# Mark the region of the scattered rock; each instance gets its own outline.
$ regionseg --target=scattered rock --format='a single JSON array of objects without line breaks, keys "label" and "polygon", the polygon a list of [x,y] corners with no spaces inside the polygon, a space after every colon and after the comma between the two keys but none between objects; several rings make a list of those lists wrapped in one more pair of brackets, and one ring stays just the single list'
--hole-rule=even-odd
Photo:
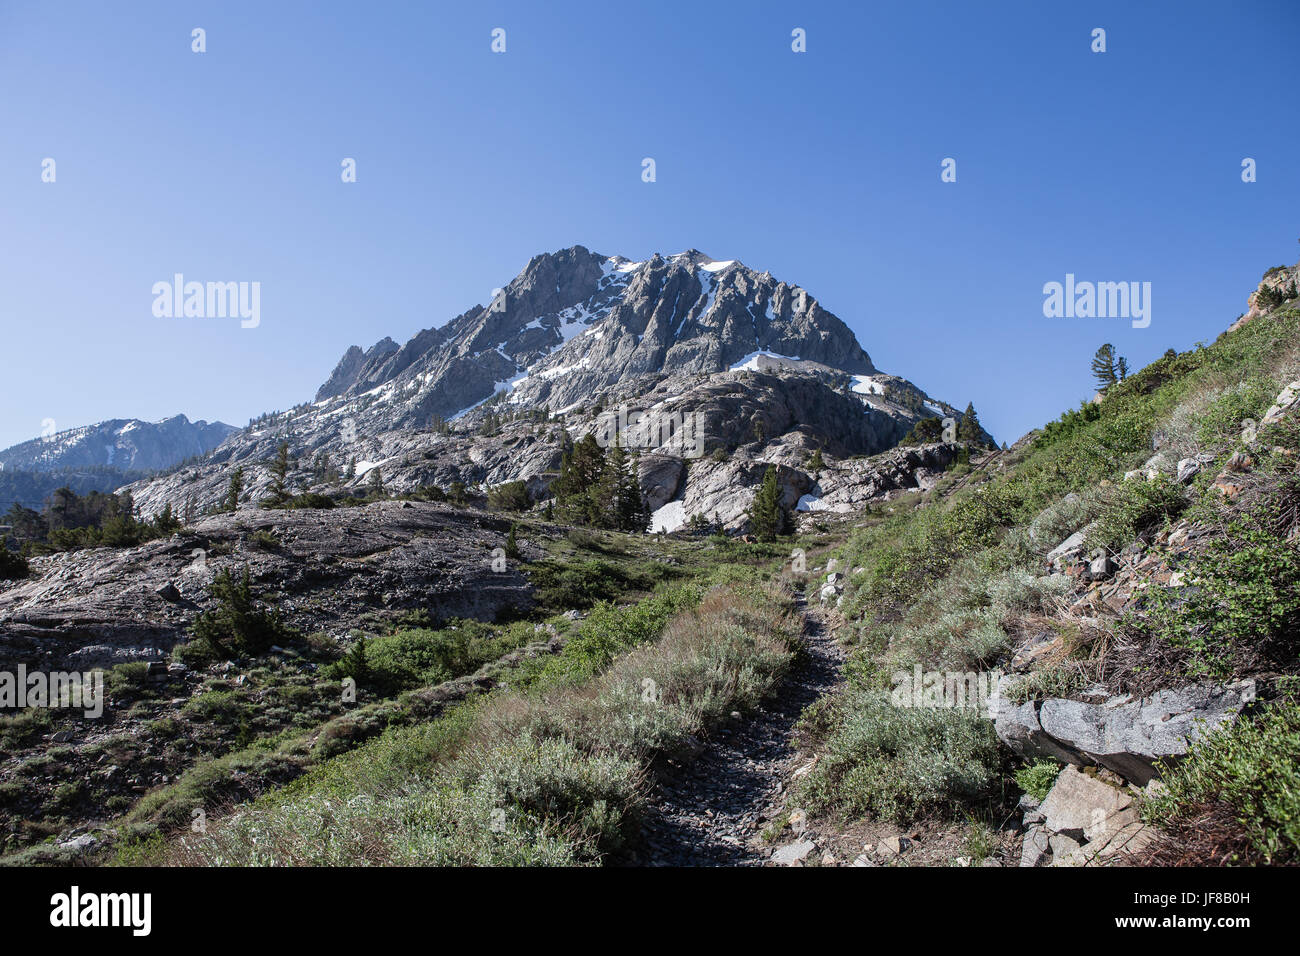
[{"label": "scattered rock", "polygon": [[1115,561],[1107,554],[1101,554],[1091,561],[1088,568],[1087,578],[1094,581],[1107,579],[1113,576],[1118,567]]},{"label": "scattered rock", "polygon": [[96,846],[99,842],[97,838],[91,834],[86,833],[64,842],[58,844],[60,849],[71,851],[80,854]]},{"label": "scattered rock", "polygon": [[776,849],[770,859],[774,864],[787,866],[800,864],[817,848],[815,843],[810,840],[801,840],[785,845]]},{"label": "scattered rock", "polygon": [[1050,834],[1044,826],[1036,825],[1031,827],[1025,832],[1020,863],[1020,867],[1034,867],[1044,865],[1051,857],[1050,842]]},{"label": "scattered rock", "polygon": [[912,842],[907,836],[890,836],[881,840],[877,848],[878,854],[885,858],[898,857],[909,850]]},{"label": "scattered rock", "polygon": [[1085,860],[1082,850],[1082,844],[1068,835],[1058,833],[1053,835],[1049,839],[1053,866],[1075,866],[1082,865]]}]

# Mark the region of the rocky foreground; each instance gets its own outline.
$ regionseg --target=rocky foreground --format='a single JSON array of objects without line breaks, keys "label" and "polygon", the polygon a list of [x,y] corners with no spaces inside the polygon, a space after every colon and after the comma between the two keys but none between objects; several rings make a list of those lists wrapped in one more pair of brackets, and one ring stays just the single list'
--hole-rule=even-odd
[{"label": "rocky foreground", "polygon": [[212,607],[212,581],[219,572],[249,569],[256,592],[279,609],[287,624],[305,633],[320,631],[336,637],[368,624],[373,626],[413,611],[436,608],[442,616],[493,619],[505,609],[526,610],[532,605],[526,581],[516,562],[493,571],[494,549],[502,548],[510,523],[499,516],[437,503],[386,500],[362,507],[315,510],[266,511],[255,509],[206,517],[173,536],[131,548],[98,548],[34,558],[30,578],[0,585],[0,667],[24,662],[30,667],[79,670],[166,658],[199,614]]}]

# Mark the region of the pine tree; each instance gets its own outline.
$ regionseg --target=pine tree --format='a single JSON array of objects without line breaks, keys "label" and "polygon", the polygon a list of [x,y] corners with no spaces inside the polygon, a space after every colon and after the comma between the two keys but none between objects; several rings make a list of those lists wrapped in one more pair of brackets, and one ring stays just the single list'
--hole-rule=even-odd
[{"label": "pine tree", "polygon": [[983,445],[983,430],[972,403],[968,404],[957,426],[957,441],[975,445]]},{"label": "pine tree", "polygon": [[602,526],[610,497],[601,498],[602,491],[610,491],[607,485],[602,490],[602,481],[606,473],[606,455],[593,434],[588,433],[568,451],[562,454],[560,474],[553,486],[556,504],[563,517],[580,524]]},{"label": "pine tree", "polygon": [[809,471],[815,474],[825,468],[821,448],[817,448],[810,457],[807,466]]},{"label": "pine tree", "polygon": [[170,502],[165,504],[164,508],[154,519],[154,525],[158,532],[165,534],[170,534],[178,529],[182,526],[180,521],[175,518],[173,512]]},{"label": "pine tree", "polygon": [[291,498],[288,486],[288,476],[290,469],[289,445],[287,441],[281,441],[277,450],[277,456],[271,466],[272,481],[270,494],[268,498],[262,500],[261,505],[265,508],[274,508],[282,505]]},{"label": "pine tree", "polygon": [[336,667],[335,672],[339,676],[351,677],[358,687],[369,683],[371,678],[371,672],[367,656],[367,640],[364,636],[356,641]]},{"label": "pine tree", "polygon": [[770,465],[766,471],[763,481],[751,505],[748,515],[751,530],[760,541],[773,541],[776,536],[785,532],[788,524],[788,518],[781,503],[781,497],[776,468]]},{"label": "pine tree", "polygon": [[377,497],[385,495],[385,489],[381,470],[379,466],[374,466],[368,473],[367,479],[371,495]]},{"label": "pine tree", "polygon": [[1117,364],[1117,371],[1119,380],[1122,381],[1126,379],[1129,371],[1126,358],[1120,357]]},{"label": "pine tree", "polygon": [[230,479],[222,507],[224,511],[234,513],[238,508],[238,503],[243,491],[244,483],[244,472],[243,467],[239,466],[235,470]]},{"label": "pine tree", "polygon": [[640,485],[638,462],[636,455],[628,455],[620,448],[616,447],[606,461],[606,471],[612,475],[613,496],[610,501],[612,527],[627,532],[645,532],[650,522],[650,512]]},{"label": "pine tree", "polygon": [[1091,364],[1091,369],[1099,388],[1103,390],[1118,381],[1116,349],[1112,344],[1107,343],[1100,347],[1095,354]]},{"label": "pine tree", "polygon": [[518,559],[520,555],[516,537],[517,531],[516,525],[512,523],[509,528],[508,534],[506,540],[504,550],[507,557],[513,559]]}]

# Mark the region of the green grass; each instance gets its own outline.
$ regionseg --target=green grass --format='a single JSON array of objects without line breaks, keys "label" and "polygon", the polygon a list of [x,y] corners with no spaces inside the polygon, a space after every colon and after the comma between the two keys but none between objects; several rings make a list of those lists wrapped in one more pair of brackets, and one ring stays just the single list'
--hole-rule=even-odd
[{"label": "green grass", "polygon": [[670,748],[733,709],[753,706],[779,679],[792,658],[798,635],[783,601],[758,584],[718,587],[704,594],[678,586],[627,609],[599,604],[561,655],[537,669],[525,684],[455,708],[441,719],[389,731],[359,749],[324,764],[285,789],[262,797],[246,810],[199,836],[174,844],[166,857],[171,862],[217,864],[346,864],[567,865],[599,862],[622,847],[644,798],[645,768],[654,753]]},{"label": "green grass", "polygon": [[[1031,442],[1005,457],[1005,472],[978,474],[976,483],[917,508],[899,501],[866,518],[838,553],[844,567],[864,569],[850,576],[841,610],[852,624],[853,646],[847,667],[851,687],[834,706],[808,714],[824,756],[802,787],[810,806],[851,816],[871,814],[907,820],[933,812],[948,817],[965,813],[1000,787],[997,751],[987,728],[961,712],[901,710],[888,705],[887,678],[892,671],[919,663],[927,669],[986,669],[1002,665],[1020,633],[1042,630],[1073,582],[1044,578],[1044,555],[1068,536],[1092,523],[1087,545],[1119,553],[1140,535],[1151,535],[1180,515],[1202,520],[1225,506],[1207,487],[1217,468],[1212,462],[1190,496],[1168,478],[1121,480],[1150,459],[1154,440],[1166,442],[1169,469],[1178,458],[1204,452],[1222,459],[1242,442],[1244,418],[1258,420],[1297,365],[1300,313],[1290,310],[1253,322],[1209,345],[1163,358],[1109,389],[1102,403],[1086,402],[1045,427]],[[1260,530],[1234,530],[1190,570],[1200,589],[1181,593],[1154,588],[1136,624],[1145,641],[1180,647],[1187,653],[1151,665],[1177,668],[1159,675],[1167,683],[1233,675],[1242,663],[1241,648],[1271,649],[1275,664],[1293,666],[1300,601],[1297,550],[1280,532]],[[1049,660],[1020,685],[1031,697],[1069,693],[1095,678],[1101,640],[1066,634],[1064,658]],[[1260,435],[1261,440],[1295,442],[1294,430]],[[1294,462],[1283,457],[1276,468],[1294,470]]]}]

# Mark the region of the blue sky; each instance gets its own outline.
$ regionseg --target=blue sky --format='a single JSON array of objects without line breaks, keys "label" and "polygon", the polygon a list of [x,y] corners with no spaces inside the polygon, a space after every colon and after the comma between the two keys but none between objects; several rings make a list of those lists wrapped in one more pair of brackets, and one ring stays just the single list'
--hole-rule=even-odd
[{"label": "blue sky", "polygon": [[[1087,363],[1098,345],[1110,340],[1134,367],[1219,334],[1242,310],[1263,269],[1300,258],[1300,152],[1293,108],[1300,3],[655,3],[0,3],[0,447],[38,435],[46,417],[65,428],[113,417],[159,418],[175,413],[243,425],[252,416],[310,399],[346,348],[443,324],[511,279],[532,255],[577,244],[636,259],[695,247],[801,285],[850,325],[877,364],[960,406],[971,399],[998,440],[1011,440],[1091,394]],[[180,272],[190,279],[261,282],[261,326],[242,330],[236,320],[154,318],[151,285]],[[1069,274],[1097,281],[1150,281],[1153,322],[1143,330],[1122,319],[1044,319],[1042,285]],[[356,158],[358,183],[340,182],[341,158]],[[191,28],[206,29],[207,53],[191,53]],[[1107,53],[1090,52],[1092,28],[1107,30]],[[957,159],[957,183],[939,181],[944,157]],[[507,53],[490,52],[492,28],[506,29]],[[658,182],[641,182],[641,159],[656,159]],[[1241,182],[1242,158],[1257,160],[1258,182]],[[793,28],[807,30],[807,53],[790,51]],[[56,159],[57,182],[41,183],[43,158]]]}]

